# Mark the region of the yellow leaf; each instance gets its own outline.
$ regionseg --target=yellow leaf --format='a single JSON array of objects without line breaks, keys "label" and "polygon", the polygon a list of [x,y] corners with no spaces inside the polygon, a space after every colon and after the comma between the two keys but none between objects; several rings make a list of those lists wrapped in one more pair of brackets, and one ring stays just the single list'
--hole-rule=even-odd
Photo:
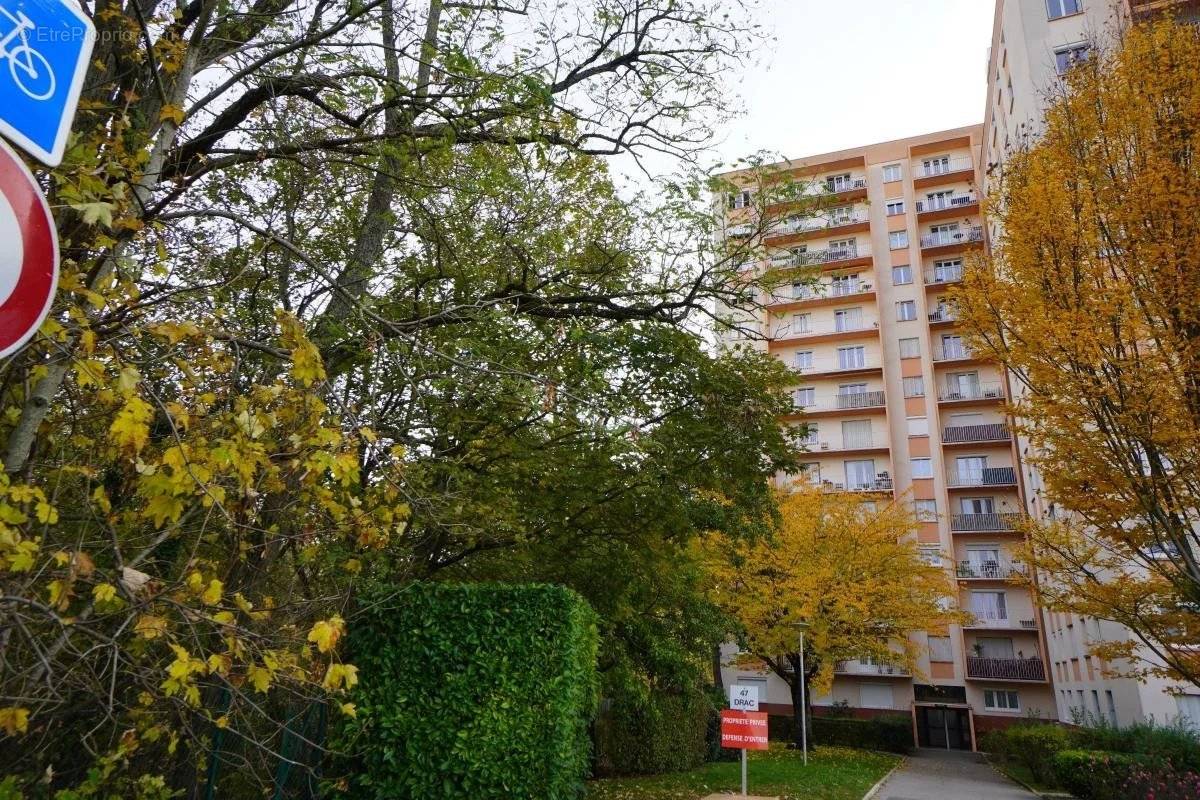
[{"label": "yellow leaf", "polygon": [[135,624],[134,632],[146,639],[153,639],[165,634],[167,629],[167,620],[163,617],[145,614],[140,616]]},{"label": "yellow leaf", "polygon": [[64,580],[59,579],[51,581],[48,585],[49,601],[51,606],[60,611],[64,610],[69,606],[71,595],[71,584]]},{"label": "yellow leaf", "polygon": [[350,664],[339,664],[335,663],[328,666],[322,685],[328,690],[335,691],[341,688],[350,689],[357,684],[357,667]]},{"label": "yellow leaf", "polygon": [[141,380],[141,376],[139,370],[130,364],[121,369],[118,379],[118,388],[123,395],[129,396],[137,385]]},{"label": "yellow leaf", "polygon": [[356,704],[347,702],[339,705],[339,709],[343,715],[353,718],[356,717]]},{"label": "yellow leaf", "polygon": [[267,669],[254,665],[250,665],[247,669],[247,677],[257,692],[263,693],[267,692],[270,686],[272,678],[271,672]]},{"label": "yellow leaf", "polygon": [[52,506],[44,501],[39,501],[35,508],[37,519],[41,522],[47,524],[53,524],[57,522],[59,518],[58,511]]},{"label": "yellow leaf", "polygon": [[223,583],[216,579],[212,579],[203,593],[201,597],[202,602],[208,605],[214,605],[221,601],[223,589]]},{"label": "yellow leaf", "polygon": [[28,709],[20,707],[6,707],[0,709],[0,728],[9,736],[27,732],[29,713]]},{"label": "yellow leaf", "polygon": [[185,114],[183,108],[174,104],[165,104],[160,111],[159,118],[160,121],[172,121],[176,126],[183,122]]},{"label": "yellow leaf", "polygon": [[307,637],[307,641],[315,643],[320,653],[328,652],[334,648],[344,629],[344,622],[340,616],[335,615],[328,620],[322,620],[314,623]]},{"label": "yellow leaf", "polygon": [[102,583],[94,586],[92,592],[94,599],[100,603],[112,601],[116,597],[117,591],[115,586],[107,583]]},{"label": "yellow leaf", "polygon": [[112,423],[109,430],[110,439],[119,446],[137,452],[145,446],[149,436],[149,423],[153,413],[152,406],[135,395],[128,398],[124,406]]}]

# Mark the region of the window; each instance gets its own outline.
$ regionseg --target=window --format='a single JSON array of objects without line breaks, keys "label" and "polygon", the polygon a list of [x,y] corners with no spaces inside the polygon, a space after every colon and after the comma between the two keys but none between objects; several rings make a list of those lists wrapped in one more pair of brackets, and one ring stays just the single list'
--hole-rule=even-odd
[{"label": "window", "polygon": [[801,282],[797,282],[792,285],[792,299],[809,299],[817,296],[816,287],[811,283]]},{"label": "window", "polygon": [[913,458],[909,460],[913,479],[933,478],[932,462],[931,458]]},{"label": "window", "polygon": [[967,352],[961,336],[953,334],[946,334],[941,337],[942,356],[946,359],[966,358]]},{"label": "window", "polygon": [[831,279],[830,287],[832,296],[844,296],[856,293],[861,291],[861,285],[858,273],[852,274],[844,274],[834,275]]},{"label": "window", "polygon": [[873,459],[844,461],[847,489],[869,489],[875,486],[875,471]]},{"label": "window", "polygon": [[[899,352],[901,358],[916,358],[920,357],[920,345],[919,338],[915,337],[907,337],[899,339]],[[921,394],[913,395],[905,395],[908,396],[921,396]]]},{"label": "window", "polygon": [[[1105,693],[1107,705],[1109,724],[1114,728],[1118,727],[1118,720],[1113,692],[1110,690],[1106,690]],[[1197,718],[1197,727],[1200,727],[1200,718]]]},{"label": "window", "polygon": [[836,255],[841,258],[853,258],[857,255],[856,238],[850,238],[841,240],[830,240],[828,247],[831,256]]},{"label": "window", "polygon": [[737,209],[749,207],[751,204],[751,192],[747,190],[742,190],[744,191],[728,194],[728,207],[731,209]]},{"label": "window", "polygon": [[838,347],[838,363],[839,369],[852,369],[865,367],[865,348],[862,346]]},{"label": "window", "polygon": [[996,690],[988,689],[984,691],[984,702],[985,708],[994,710],[1019,711],[1018,692],[1009,690]]},{"label": "window", "polygon": [[804,429],[803,433],[799,438],[799,443],[806,446],[814,446],[818,444],[819,440],[819,432],[818,425],[814,423],[808,423]]},{"label": "window", "polygon": [[897,319],[900,321],[911,321],[916,319],[916,314],[915,301],[909,300],[901,301],[896,304],[897,308]]},{"label": "window", "polygon": [[830,225],[836,225],[847,224],[854,221],[853,207],[849,205],[835,207],[829,210],[827,215]]},{"label": "window", "polygon": [[796,335],[806,334],[810,332],[811,314],[807,313],[794,314],[792,318],[791,328],[791,332]]},{"label": "window", "polygon": [[980,385],[978,372],[949,373],[946,380],[946,399],[950,400],[973,399],[980,397]]},{"label": "window", "polygon": [[864,448],[872,446],[872,433],[870,420],[849,420],[841,422],[843,444],[843,448]]},{"label": "window", "polygon": [[860,687],[860,707],[878,709],[893,709],[892,685],[888,684],[863,683]]},{"label": "window", "polygon": [[794,358],[794,368],[800,370],[813,369],[813,351],[796,351]]},{"label": "window", "polygon": [[913,506],[915,515],[919,521],[926,522],[937,522],[937,511],[936,500],[930,499],[918,499],[913,501]]},{"label": "window", "polygon": [[923,376],[912,376],[903,378],[903,389],[905,397],[923,397],[924,393]]},{"label": "window", "polygon": [[865,394],[867,390],[867,383],[850,383],[848,384],[840,384],[838,392],[839,396],[858,395]]},{"label": "window", "polygon": [[924,211],[940,210],[950,207],[954,193],[951,189],[927,194],[924,206]]},{"label": "window", "polygon": [[886,212],[887,216],[895,216],[904,214],[904,199],[896,199],[894,200],[887,200],[885,204]]},{"label": "window", "polygon": [[902,177],[901,164],[892,164],[883,166],[883,182],[892,182],[901,180]]},{"label": "window", "polygon": [[821,481],[820,462],[808,462],[800,465],[801,469],[801,478],[811,484],[819,484]]},{"label": "window", "polygon": [[933,283],[945,283],[960,280],[962,277],[962,259],[953,259],[949,260],[934,261],[933,278]]},{"label": "window", "polygon": [[908,238],[906,230],[901,230],[899,231],[893,231],[889,232],[889,245],[890,249],[900,249],[908,246]]},{"label": "window", "polygon": [[986,456],[966,456],[956,458],[957,476],[962,485],[982,485],[987,462]]},{"label": "window", "polygon": [[793,403],[795,407],[800,408],[808,407],[815,404],[815,387],[803,387],[793,391]]},{"label": "window", "polygon": [[908,436],[927,436],[929,432],[928,417],[908,417],[906,420],[907,432]]},{"label": "window", "polygon": [[862,307],[856,307],[854,308],[835,310],[835,332],[841,332],[859,330],[863,328]]},{"label": "window", "polygon": [[1008,621],[1005,592],[999,591],[972,591],[971,596],[971,613],[981,621]]},{"label": "window", "polygon": [[1014,658],[1014,651],[1013,640],[1009,637],[976,637],[975,647],[980,657],[986,658],[1009,659]]},{"label": "window", "polygon": [[892,268],[892,279],[894,285],[901,285],[910,284],[913,282],[911,265],[897,266]]},{"label": "window", "polygon": [[953,662],[953,651],[950,637],[946,636],[929,636],[928,639],[930,661],[943,662]]},{"label": "window", "polygon": [[925,176],[938,175],[949,172],[949,155],[941,156],[922,160],[923,173]]},{"label": "window", "polygon": [[1052,20],[1075,14],[1080,12],[1082,3],[1081,0],[1046,0],[1048,18]]},{"label": "window", "polygon": [[853,182],[849,173],[839,175],[827,176],[825,183],[828,191],[837,192],[844,191],[853,188]]},{"label": "window", "polygon": [[967,515],[978,514],[989,514],[994,513],[994,498],[990,497],[965,497],[960,499],[960,512]]},{"label": "window", "polygon": [[1055,50],[1055,55],[1056,69],[1059,75],[1064,75],[1069,69],[1077,64],[1087,60],[1089,47],[1085,44],[1079,44]]}]

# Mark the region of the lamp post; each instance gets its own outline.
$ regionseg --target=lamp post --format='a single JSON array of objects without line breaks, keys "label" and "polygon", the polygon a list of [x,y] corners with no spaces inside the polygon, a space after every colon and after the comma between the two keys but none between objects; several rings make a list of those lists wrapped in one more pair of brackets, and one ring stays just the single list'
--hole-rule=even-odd
[{"label": "lamp post", "polygon": [[805,622],[796,622],[791,625],[799,630],[799,646],[800,664],[797,679],[800,685],[800,715],[803,763],[807,767],[807,711],[805,657],[804,648],[805,631],[810,625]]}]

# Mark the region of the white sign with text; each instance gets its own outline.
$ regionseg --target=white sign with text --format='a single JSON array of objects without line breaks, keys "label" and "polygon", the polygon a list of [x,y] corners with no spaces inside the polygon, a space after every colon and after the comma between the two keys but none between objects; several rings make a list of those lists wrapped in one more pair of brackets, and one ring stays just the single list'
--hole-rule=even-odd
[{"label": "white sign with text", "polygon": [[730,686],[729,696],[730,698],[730,707],[733,710],[744,711],[758,711],[759,707],[758,687],[750,685],[735,685]]}]

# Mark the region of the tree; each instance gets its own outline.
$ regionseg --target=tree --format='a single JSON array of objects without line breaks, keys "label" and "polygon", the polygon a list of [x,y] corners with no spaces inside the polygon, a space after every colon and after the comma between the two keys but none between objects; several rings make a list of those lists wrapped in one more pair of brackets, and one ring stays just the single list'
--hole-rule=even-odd
[{"label": "tree", "polygon": [[[824,492],[815,487],[798,487],[780,497],[780,519],[771,536],[753,540],[731,540],[717,534],[706,544],[714,600],[740,624],[745,648],[790,686],[799,738],[802,705],[800,700],[801,684],[821,692],[830,689],[837,662],[868,657],[917,673],[918,645],[908,636],[912,631],[936,629],[960,620],[959,612],[946,609],[956,590],[946,571],[922,559],[913,536],[916,523],[909,509],[893,501],[873,505],[857,495]],[[801,674],[798,623],[805,623],[805,671]]]},{"label": "tree", "polygon": [[662,546],[696,520],[731,532],[770,510],[765,478],[792,458],[775,420],[784,402],[780,370],[763,359],[723,359],[702,349],[694,332],[717,300],[738,302],[755,291],[738,277],[734,255],[715,246],[703,175],[667,188],[658,199],[618,197],[603,157],[667,152],[688,164],[727,110],[720,76],[759,36],[744,15],[701,0],[587,0],[564,15],[558,2],[193,2],[89,5],[100,33],[68,153],[60,167],[44,176],[64,253],[60,295],[41,336],[0,368],[0,453],[0,763],[27,782],[116,796],[149,796],[152,790],[237,797],[282,791],[288,770],[313,780],[317,764],[288,754],[322,749],[309,708],[354,714],[347,694],[357,675],[340,650],[361,582],[483,574],[506,552],[520,563],[537,547],[614,549],[622,526],[664,511],[657,541],[629,540],[630,547]]},{"label": "tree", "polygon": [[1093,653],[1109,659],[1135,656],[1140,642],[1165,666],[1142,664],[1137,673],[1154,672],[1200,684],[1200,562],[1197,511],[1200,506],[1200,474],[1193,468],[1200,453],[1200,245],[1200,76],[1195,68],[1200,51],[1196,27],[1165,21],[1131,28],[1114,50],[1095,53],[1071,70],[1047,114],[1044,134],[1009,160],[988,208],[1003,228],[983,263],[970,270],[954,298],[971,345],[1001,361],[1022,390],[1012,407],[1019,434],[1029,440],[1028,460],[1044,478],[1043,496],[1058,516],[1031,524],[1029,561],[1039,571],[1041,601],[1052,609],[1113,620],[1130,628],[1138,641],[1093,644]]}]

